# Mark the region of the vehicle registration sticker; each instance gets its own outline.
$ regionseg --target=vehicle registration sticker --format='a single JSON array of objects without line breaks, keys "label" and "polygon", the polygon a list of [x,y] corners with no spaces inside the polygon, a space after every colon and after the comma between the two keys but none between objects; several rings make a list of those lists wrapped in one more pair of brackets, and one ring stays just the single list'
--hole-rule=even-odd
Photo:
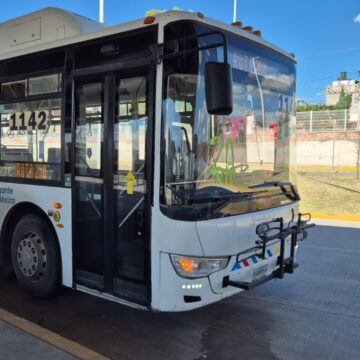
[{"label": "vehicle registration sticker", "polygon": [[269,264],[265,264],[265,265],[260,266],[254,269],[253,272],[253,281],[254,281],[258,280],[267,275],[266,274],[268,265]]}]

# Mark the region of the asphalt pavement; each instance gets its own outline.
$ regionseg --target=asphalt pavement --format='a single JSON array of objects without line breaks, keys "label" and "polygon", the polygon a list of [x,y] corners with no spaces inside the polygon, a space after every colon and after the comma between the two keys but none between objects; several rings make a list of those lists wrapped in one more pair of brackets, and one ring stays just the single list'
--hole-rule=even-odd
[{"label": "asphalt pavement", "polygon": [[[298,257],[299,266],[293,275],[288,275],[282,280],[273,281],[255,289],[201,309],[185,313],[153,313],[136,310],[67,289],[56,299],[44,301],[33,299],[22,293],[15,282],[0,284],[0,308],[17,315],[112,359],[147,360],[169,359],[173,360],[224,359],[327,359],[360,359],[360,224],[321,222],[331,226],[318,226],[310,231],[309,237],[300,246]],[[34,353],[49,354],[48,359],[71,359],[70,355],[5,323],[0,321],[0,359],[23,359],[17,345],[31,349]]]}]

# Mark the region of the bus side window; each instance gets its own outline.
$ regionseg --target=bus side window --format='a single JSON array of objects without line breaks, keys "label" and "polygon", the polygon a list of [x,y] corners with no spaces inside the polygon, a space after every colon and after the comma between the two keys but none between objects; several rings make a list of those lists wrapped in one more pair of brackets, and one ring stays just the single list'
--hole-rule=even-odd
[{"label": "bus side window", "polygon": [[[7,177],[16,177],[29,179],[56,180],[60,180],[61,168],[61,130],[62,126],[61,121],[62,117],[61,110],[61,98],[55,97],[52,99],[44,100],[7,102],[0,106],[1,146],[2,150],[0,156],[1,163],[0,170],[0,175]],[[45,164],[42,168],[47,170],[39,172],[37,170],[41,164]],[[28,170],[25,171],[18,171],[19,168]]]}]

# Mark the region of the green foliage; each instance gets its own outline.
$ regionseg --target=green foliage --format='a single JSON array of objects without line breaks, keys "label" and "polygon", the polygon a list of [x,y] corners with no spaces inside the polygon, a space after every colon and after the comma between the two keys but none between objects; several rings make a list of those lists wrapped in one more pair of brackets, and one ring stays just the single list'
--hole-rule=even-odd
[{"label": "green foliage", "polygon": [[346,95],[344,89],[342,87],[340,95],[339,100],[336,105],[340,109],[349,109],[351,105],[352,99],[352,95]]},{"label": "green foliage", "polygon": [[325,104],[319,105],[312,105],[298,106],[297,108],[297,112],[310,111],[334,110],[340,110],[349,109],[351,105],[352,99],[352,95],[346,95],[344,90],[342,87],[338,102],[334,105],[323,105]]},{"label": "green foliage", "polygon": [[307,104],[309,105],[299,106],[297,108],[297,112],[314,111],[326,110],[328,107],[325,105],[315,105]]},{"label": "green foliage", "polygon": [[308,111],[315,111],[330,110],[334,110],[343,109],[341,108],[340,108],[336,105],[323,105],[325,104],[319,105],[309,105],[311,104],[303,106],[298,106],[297,108],[297,112]]}]

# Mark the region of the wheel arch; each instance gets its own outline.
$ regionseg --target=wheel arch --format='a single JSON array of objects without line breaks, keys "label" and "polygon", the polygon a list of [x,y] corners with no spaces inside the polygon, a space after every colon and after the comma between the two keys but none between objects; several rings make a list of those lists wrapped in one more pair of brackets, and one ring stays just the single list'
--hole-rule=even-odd
[{"label": "wheel arch", "polygon": [[[16,225],[21,218],[26,215],[33,214],[37,215],[43,219],[49,226],[54,235],[59,250],[60,260],[60,264],[62,264],[61,251],[59,239],[56,231],[54,226],[50,220],[48,215],[38,206],[33,203],[29,202],[20,202],[11,208],[8,212],[5,217],[1,228],[0,239],[0,262],[3,266],[5,271],[12,271],[11,250],[11,245],[12,235]],[[61,272],[61,279],[62,277],[62,270]],[[59,267],[62,269],[62,266]]]}]

